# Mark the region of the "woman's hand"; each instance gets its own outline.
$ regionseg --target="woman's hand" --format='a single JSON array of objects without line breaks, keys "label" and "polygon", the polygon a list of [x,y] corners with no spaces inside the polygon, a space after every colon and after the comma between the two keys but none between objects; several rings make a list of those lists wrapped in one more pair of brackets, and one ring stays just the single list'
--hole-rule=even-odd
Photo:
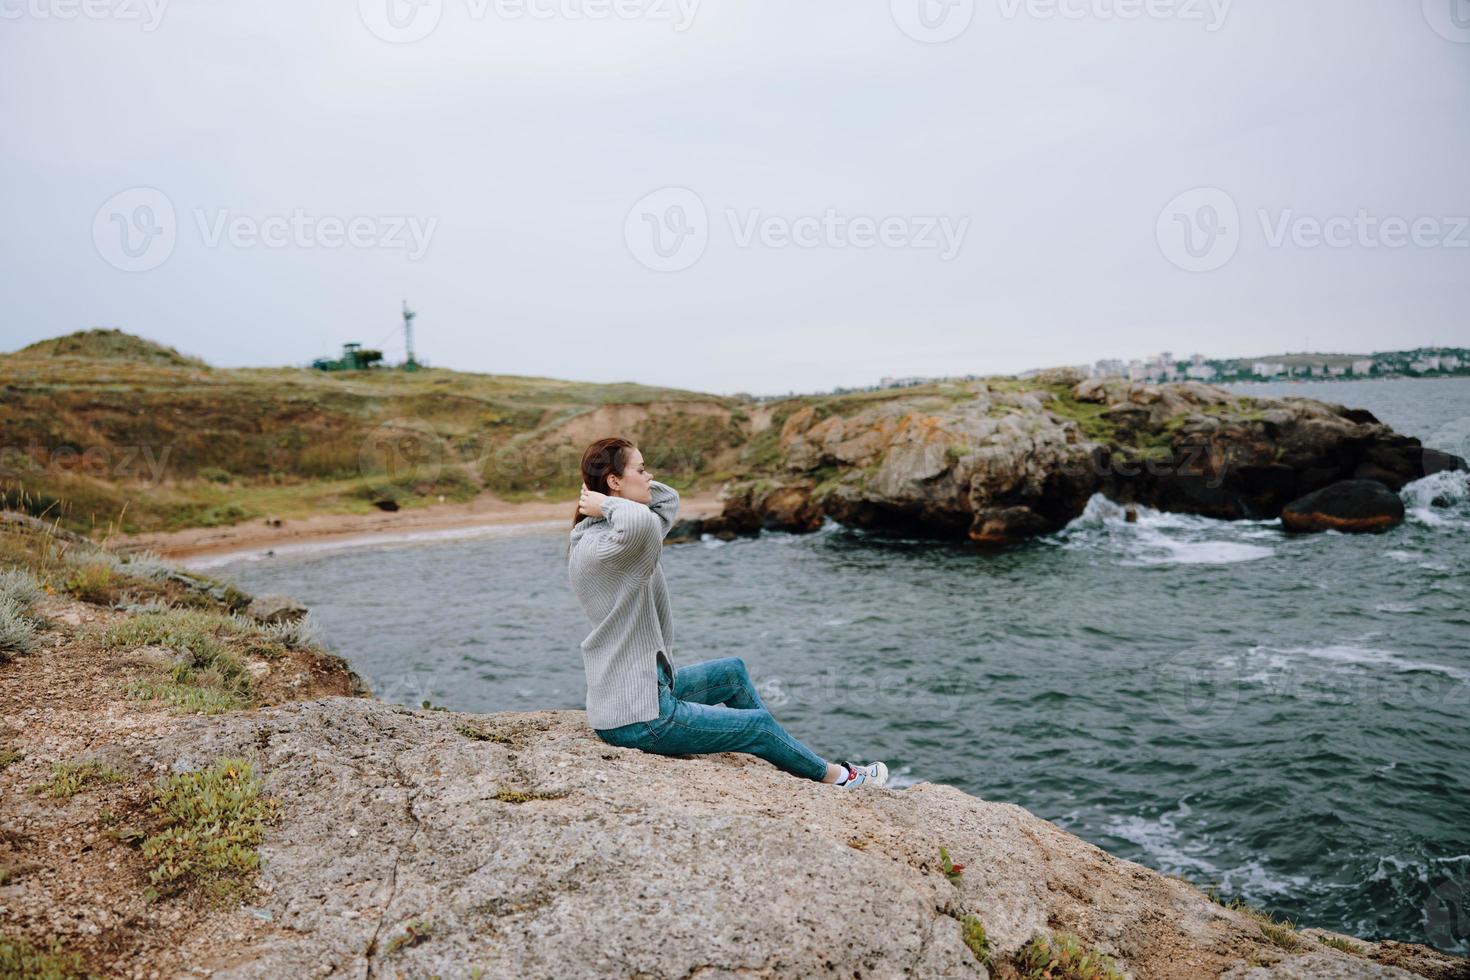
[{"label": "woman's hand", "polygon": [[606,499],[607,495],[588,489],[584,481],[582,485],[579,501],[579,514],[602,518],[602,501]]}]

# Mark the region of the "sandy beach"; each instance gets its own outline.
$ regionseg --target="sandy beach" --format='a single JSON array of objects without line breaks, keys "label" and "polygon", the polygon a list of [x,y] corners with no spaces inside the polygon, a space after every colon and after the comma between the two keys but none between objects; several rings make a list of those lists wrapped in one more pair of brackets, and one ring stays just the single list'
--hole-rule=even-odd
[{"label": "sandy beach", "polygon": [[[114,537],[112,544],[123,550],[149,549],[193,567],[202,568],[251,557],[409,542],[554,532],[558,527],[570,528],[576,501],[510,503],[488,493],[464,503],[435,505],[396,512],[369,514],[321,514],[302,519],[287,519],[275,524],[259,519],[236,525]],[[705,490],[681,497],[680,518],[709,517],[722,512],[716,490]]]}]

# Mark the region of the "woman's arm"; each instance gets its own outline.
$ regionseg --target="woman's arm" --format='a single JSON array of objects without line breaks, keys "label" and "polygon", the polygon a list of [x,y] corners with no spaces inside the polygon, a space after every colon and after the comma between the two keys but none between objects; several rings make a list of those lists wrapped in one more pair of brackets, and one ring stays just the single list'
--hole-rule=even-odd
[{"label": "woman's arm", "polygon": [[650,480],[651,502],[649,507],[658,517],[662,525],[661,540],[667,536],[672,527],[676,522],[680,504],[680,496],[677,490],[668,485],[656,480]]},{"label": "woman's arm", "polygon": [[602,515],[609,521],[610,533],[601,536],[596,551],[597,557],[611,567],[630,572],[644,579],[651,574],[661,554],[663,534],[668,530],[663,524],[661,515],[640,502],[614,496],[606,496],[601,502]]}]

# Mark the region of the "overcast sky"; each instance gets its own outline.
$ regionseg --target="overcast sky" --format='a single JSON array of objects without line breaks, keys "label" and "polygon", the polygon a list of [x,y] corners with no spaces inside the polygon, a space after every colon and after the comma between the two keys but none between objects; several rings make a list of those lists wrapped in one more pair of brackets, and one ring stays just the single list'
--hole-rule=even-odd
[{"label": "overcast sky", "polygon": [[89,326],[117,326],[227,366],[305,363],[354,339],[401,358],[400,299],[416,308],[418,356],[438,367],[763,394],[876,383],[881,376],[1006,372],[1166,350],[1222,356],[1470,344],[1470,0],[740,0],[253,0],[0,0],[1,275],[6,299],[0,350]]}]

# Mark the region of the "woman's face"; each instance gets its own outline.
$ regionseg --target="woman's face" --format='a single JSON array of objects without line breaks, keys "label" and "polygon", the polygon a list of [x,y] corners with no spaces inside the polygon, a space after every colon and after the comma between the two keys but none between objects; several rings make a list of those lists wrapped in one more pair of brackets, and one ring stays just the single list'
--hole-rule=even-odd
[{"label": "woman's face", "polygon": [[622,475],[610,475],[608,479],[609,488],[614,495],[646,504],[651,504],[651,473],[646,469],[641,452],[636,447],[630,451],[628,462]]}]

